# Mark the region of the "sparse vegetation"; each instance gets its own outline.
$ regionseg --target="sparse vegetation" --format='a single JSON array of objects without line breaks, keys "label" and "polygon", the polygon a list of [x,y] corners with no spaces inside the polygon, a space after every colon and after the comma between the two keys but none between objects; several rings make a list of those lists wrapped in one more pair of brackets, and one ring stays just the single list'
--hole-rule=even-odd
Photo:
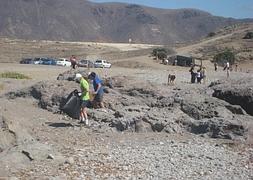
[{"label": "sparse vegetation", "polygon": [[213,59],[213,61],[218,63],[220,65],[224,65],[224,63],[229,62],[231,65],[235,63],[235,53],[228,49],[224,50],[224,51],[220,53],[215,55]]},{"label": "sparse vegetation", "polygon": [[164,48],[156,48],[154,49],[153,50],[152,55],[160,60],[167,58],[168,51]]},{"label": "sparse vegetation", "polygon": [[0,91],[4,89],[4,85],[2,84],[0,84]]},{"label": "sparse vegetation", "polygon": [[21,79],[31,79],[31,78],[23,74],[16,72],[5,72],[0,74],[0,78],[6,78]]},{"label": "sparse vegetation", "polygon": [[243,39],[253,39],[253,32],[247,32]]},{"label": "sparse vegetation", "polygon": [[206,36],[208,37],[212,37],[216,35],[216,33],[215,32],[211,32]]}]

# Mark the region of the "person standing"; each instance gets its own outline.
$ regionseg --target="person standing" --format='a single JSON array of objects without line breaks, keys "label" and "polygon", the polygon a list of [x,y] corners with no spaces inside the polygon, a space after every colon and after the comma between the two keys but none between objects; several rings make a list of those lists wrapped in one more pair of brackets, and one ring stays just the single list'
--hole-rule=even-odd
[{"label": "person standing", "polygon": [[218,68],[218,65],[216,61],[214,64],[215,71],[217,72]]},{"label": "person standing", "polygon": [[76,58],[73,54],[70,59],[71,65],[71,66],[74,70],[75,68],[76,70],[77,62]]},{"label": "person standing", "polygon": [[230,69],[230,65],[228,61],[227,60],[226,67],[228,69]]},{"label": "person standing", "polygon": [[239,71],[238,70],[238,63],[236,63],[235,66],[235,72]]},{"label": "person standing", "polygon": [[191,74],[191,83],[195,83],[196,79],[196,75],[197,73],[195,71],[195,66],[193,65],[189,71]]},{"label": "person standing", "polygon": [[93,105],[97,106],[98,104],[100,107],[101,108],[105,108],[103,101],[104,89],[102,83],[102,82],[98,76],[95,72],[90,72],[92,73],[89,73],[88,79],[92,80],[93,82],[94,93],[93,93],[95,96],[93,100]]},{"label": "person standing", "polygon": [[89,84],[87,80],[87,79],[84,78],[81,74],[77,73],[75,77],[75,81],[79,82],[80,83],[81,95],[81,102],[80,119],[80,123],[85,123],[86,126],[90,125],[89,124],[87,112],[87,109],[90,103],[89,90]]},{"label": "person standing", "polygon": [[206,67],[203,67],[202,70],[202,76],[203,82],[205,85],[206,81]]},{"label": "person standing", "polygon": [[228,61],[227,62],[225,65],[224,70],[223,68],[224,72],[226,69],[227,74],[227,78],[229,78],[230,74],[230,65]]},{"label": "person standing", "polygon": [[197,72],[196,77],[197,75],[197,83],[201,84],[201,77],[202,79],[201,72],[201,67]]}]

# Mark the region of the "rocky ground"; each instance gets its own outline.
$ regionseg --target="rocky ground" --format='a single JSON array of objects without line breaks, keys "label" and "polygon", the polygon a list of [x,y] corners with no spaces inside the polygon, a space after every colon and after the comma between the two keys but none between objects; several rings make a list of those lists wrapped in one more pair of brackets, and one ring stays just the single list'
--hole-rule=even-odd
[{"label": "rocky ground", "polygon": [[[48,69],[44,66],[29,66],[13,65],[9,67],[5,64],[4,66],[29,75],[34,78],[30,80],[19,80],[1,79],[0,83],[2,84],[0,107],[1,116],[0,121],[0,174],[3,178],[14,177],[22,179],[253,179],[253,124],[252,110],[253,94],[252,89],[253,85],[252,74],[239,72],[231,74],[230,80],[225,78],[226,74],[222,71],[215,73],[209,68],[207,84],[189,84],[189,69],[160,66],[154,69],[143,68],[141,69],[113,68],[109,70],[95,70],[102,78],[110,77],[114,88],[107,87],[108,92],[105,96],[106,112],[96,109],[89,109],[90,127],[80,126],[77,120],[71,118],[60,111],[62,105],[71,91],[79,87],[72,79],[76,71],[69,71],[65,68],[56,67]],[[168,86],[166,76],[172,72],[177,76],[175,85]],[[87,74],[87,70],[79,69],[82,74]]]}]

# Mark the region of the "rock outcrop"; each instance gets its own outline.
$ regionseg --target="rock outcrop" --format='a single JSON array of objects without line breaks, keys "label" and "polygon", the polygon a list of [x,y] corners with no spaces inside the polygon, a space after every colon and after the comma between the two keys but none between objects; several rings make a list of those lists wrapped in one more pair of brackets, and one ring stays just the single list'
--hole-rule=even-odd
[{"label": "rock outcrop", "polygon": [[[138,132],[156,132],[179,133],[188,132],[196,134],[205,134],[213,138],[223,138],[227,139],[246,138],[248,124],[252,121],[252,117],[246,113],[251,113],[252,93],[251,88],[241,82],[240,88],[231,88],[226,84],[222,84],[221,82],[215,83],[209,88],[205,87],[192,87],[196,89],[190,90],[187,88],[175,88],[172,90],[166,89],[162,86],[154,86],[151,84],[134,84],[131,80],[124,77],[112,77],[111,81],[114,88],[109,91],[104,97],[107,110],[106,112],[96,109],[89,109],[88,114],[91,121],[102,131],[106,131],[111,128],[121,131]],[[71,78],[75,72],[69,71],[65,73],[63,80],[44,82],[40,82],[28,89],[16,92],[9,93],[8,96],[12,98],[31,96],[38,100],[38,105],[42,108],[55,113],[60,113],[62,105],[66,102],[67,95],[75,89],[79,89],[78,84],[74,82]],[[223,97],[227,102],[211,96],[212,89],[214,89],[214,96]],[[237,102],[230,102],[230,96]],[[229,96],[224,95],[227,93],[230,94]]]},{"label": "rock outcrop", "polygon": [[248,114],[253,115],[253,80],[252,78],[248,78],[246,79],[233,80],[225,81],[221,81],[217,83],[215,83],[211,86],[214,90],[213,96],[226,101],[231,104],[236,105],[240,105]]}]

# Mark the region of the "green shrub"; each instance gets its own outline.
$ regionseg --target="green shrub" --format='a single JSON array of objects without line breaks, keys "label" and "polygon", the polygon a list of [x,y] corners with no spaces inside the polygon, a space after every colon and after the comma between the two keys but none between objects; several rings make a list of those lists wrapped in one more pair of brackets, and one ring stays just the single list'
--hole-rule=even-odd
[{"label": "green shrub", "polygon": [[226,49],[226,50],[220,53],[215,55],[213,59],[213,61],[219,64],[219,65],[223,65],[227,62],[229,62],[232,66],[235,62],[235,53],[228,49]]},{"label": "green shrub", "polygon": [[211,32],[206,36],[208,37],[212,37],[216,35],[216,33],[215,32]]},{"label": "green shrub", "polygon": [[248,32],[244,37],[243,39],[253,39],[253,32]]},{"label": "green shrub", "polygon": [[152,56],[154,56],[158,58],[158,59],[162,59],[167,58],[168,51],[164,48],[155,48],[157,49],[153,49],[152,54]]},{"label": "green shrub", "polygon": [[0,78],[6,78],[21,79],[31,79],[31,78],[23,74],[15,72],[5,72],[0,74]]}]

